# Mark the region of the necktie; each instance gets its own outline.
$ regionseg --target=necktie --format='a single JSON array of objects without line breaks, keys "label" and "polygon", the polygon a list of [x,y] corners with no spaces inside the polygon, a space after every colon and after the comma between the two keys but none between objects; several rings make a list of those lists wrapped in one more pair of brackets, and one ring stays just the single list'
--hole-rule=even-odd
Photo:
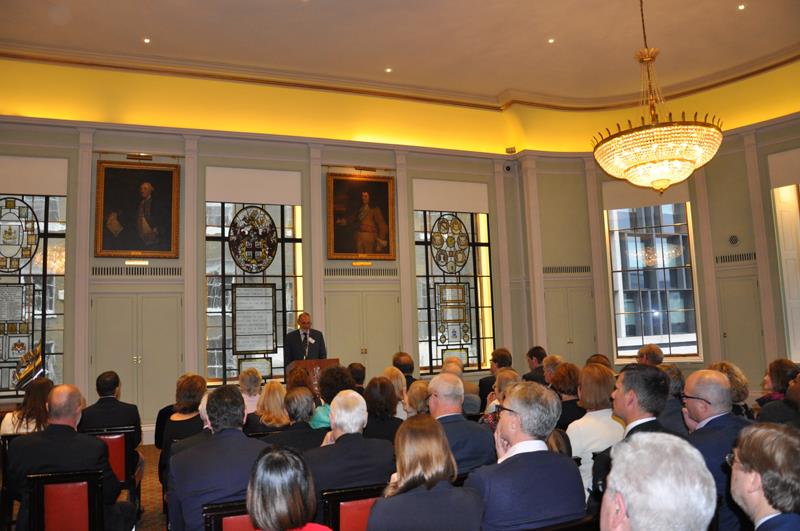
[{"label": "necktie", "polygon": [[307,359],[308,353],[308,336],[307,332],[303,332],[302,345],[303,350],[304,354],[304,359]]}]

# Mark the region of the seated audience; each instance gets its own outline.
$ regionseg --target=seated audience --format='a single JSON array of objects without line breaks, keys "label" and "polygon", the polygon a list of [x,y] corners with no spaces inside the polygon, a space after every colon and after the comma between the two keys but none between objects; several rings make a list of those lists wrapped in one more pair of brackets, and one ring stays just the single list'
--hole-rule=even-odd
[{"label": "seated audience", "polygon": [[733,403],[731,412],[735,415],[741,416],[751,420],[755,418],[754,413],[747,402],[749,395],[749,383],[747,378],[738,366],[726,361],[722,361],[710,364],[708,369],[721,372],[728,377],[731,387],[731,398]]},{"label": "seated audience", "polygon": [[787,531],[800,529],[800,464],[800,430],[775,424],[759,424],[745,427],[740,433],[736,446],[729,462],[732,469],[731,494],[736,503],[743,509],[755,526],[755,531]]},{"label": "seated audience", "polygon": [[473,490],[454,487],[451,482],[456,479],[456,464],[441,425],[429,416],[424,414],[414,416],[405,421],[397,432],[395,447],[397,470],[384,492],[384,496],[376,501],[370,512],[368,530],[381,531],[403,531],[411,529],[418,531],[437,531],[442,529],[479,530],[483,511],[481,498]]},{"label": "seated audience", "polygon": [[602,354],[593,354],[586,359],[585,365],[594,364],[600,364],[605,366],[614,372],[614,367],[610,360],[606,355]]},{"label": "seated audience", "polygon": [[281,382],[274,380],[270,380],[263,388],[261,395],[258,399],[258,403],[254,412],[247,415],[243,430],[245,434],[262,433],[268,433],[284,430],[289,424],[289,419],[284,409],[284,400],[286,392]]},{"label": "seated audience", "polygon": [[406,381],[406,389],[410,388],[411,384],[416,380],[413,375],[414,369],[414,361],[410,354],[403,352],[398,352],[393,355],[392,361],[392,365],[396,368],[401,371]]},{"label": "seated audience", "polygon": [[759,414],[759,421],[784,424],[788,424],[800,429],[800,373],[789,384],[783,400],[775,401],[766,404],[761,410]]},{"label": "seated audience", "polygon": [[331,531],[330,528],[311,522],[316,512],[316,502],[313,478],[309,469],[299,454],[288,448],[273,447],[263,450],[252,469],[247,490],[247,509],[252,526],[258,529],[273,531]]},{"label": "seated audience", "polygon": [[211,426],[208,418],[207,407],[208,393],[205,393],[198,407],[198,412],[204,426],[203,430],[195,434],[180,440],[174,442],[171,447],[171,458],[183,451],[192,447],[210,438],[212,434]]},{"label": "seated audience", "polygon": [[331,432],[321,446],[304,452],[304,458],[313,475],[318,508],[316,520],[321,520],[320,501],[322,492],[327,490],[381,484],[387,484],[395,468],[393,443],[380,439],[365,439],[362,434],[367,422],[367,410],[364,398],[353,390],[343,390],[333,399],[330,409]]},{"label": "seated audience", "polygon": [[17,434],[36,432],[44,430],[47,425],[47,398],[54,385],[50,379],[45,377],[38,377],[27,385],[22,403],[12,412],[6,414],[0,426],[0,435]]},{"label": "seated audience", "polygon": [[323,371],[319,381],[320,392],[323,403],[316,408],[310,422],[311,427],[315,429],[325,428],[326,429],[330,428],[329,414],[331,401],[336,397],[338,393],[344,390],[351,390],[355,388],[355,383],[349,371],[342,367],[337,366],[327,368]]},{"label": "seated audience", "polygon": [[512,355],[510,351],[504,347],[500,347],[491,352],[490,363],[490,367],[491,375],[480,379],[479,382],[479,394],[481,402],[479,411],[482,412],[486,410],[488,396],[491,391],[495,381],[495,374],[499,369],[512,366]]},{"label": "seated audience", "polygon": [[668,431],[684,437],[688,436],[688,429],[686,426],[683,415],[683,405],[682,396],[684,389],[684,378],[681,370],[676,365],[665,363],[657,366],[666,373],[669,378],[669,395],[663,411],[657,416],[658,420],[664,427]]},{"label": "seated audience", "polygon": [[684,440],[671,434],[641,432],[616,445],[612,450],[613,466],[608,477],[608,485],[603,498],[600,525],[601,531],[665,531],[669,530],[692,531],[706,531],[714,515],[716,493],[713,480],[699,452]]},{"label": "seated audience", "polygon": [[544,368],[542,363],[547,354],[545,349],[540,346],[534,346],[525,354],[530,371],[522,376],[525,381],[531,381],[545,385],[547,384],[544,378]]},{"label": "seated audience", "polygon": [[725,375],[717,371],[709,370],[701,370],[693,373],[687,378],[684,395],[685,419],[690,432],[688,441],[700,451],[715,481],[718,498],[721,502],[718,515],[720,529],[735,530],[750,527],[747,518],[731,498],[728,486],[730,482],[730,468],[725,465],[726,455],[731,452],[740,431],[750,423],[747,419],[731,414],[731,396],[730,383]]},{"label": "seated audience", "polygon": [[476,413],[480,412],[479,408],[480,402],[480,391],[478,383],[463,378],[463,375],[465,367],[463,361],[457,356],[449,356],[443,360],[442,371],[445,366],[449,366],[452,362],[458,366],[458,375],[462,380],[464,388],[465,396],[473,394],[478,398],[478,407],[476,407]]},{"label": "seated audience", "polygon": [[547,386],[551,386],[551,381],[554,374],[557,368],[560,364],[564,362],[563,357],[556,355],[549,355],[545,357],[542,363],[543,365],[543,371],[546,383]]},{"label": "seated audience", "polygon": [[314,397],[315,406],[318,407],[322,404],[319,394],[319,390],[315,388],[314,382],[306,369],[301,367],[297,367],[292,369],[286,378],[286,390],[287,392],[297,387],[305,387],[309,389]]},{"label": "seated audience", "polygon": [[290,425],[284,430],[272,433],[265,441],[269,444],[290,447],[298,451],[303,451],[320,446],[327,431],[326,429],[313,429],[309,423],[315,408],[313,395],[309,389],[304,387],[297,387],[285,393],[284,406],[289,419]]},{"label": "seated audience", "polygon": [[366,369],[364,365],[358,362],[349,364],[347,368],[351,375],[355,383],[355,390],[363,395],[364,393],[364,386],[366,371]]},{"label": "seated audience", "polygon": [[245,498],[251,469],[258,456],[265,447],[261,440],[247,437],[242,431],[245,408],[243,397],[237,385],[224,385],[208,393],[207,412],[213,434],[210,438],[174,456],[170,462],[168,492],[170,531],[203,530],[202,509],[204,504],[237,501]]},{"label": "seated audience", "polygon": [[419,414],[424,414],[429,413],[428,400],[429,395],[428,382],[424,380],[415,380],[409,389],[407,395],[407,399],[406,410],[409,417]]},{"label": "seated audience", "polygon": [[165,492],[166,490],[168,478],[169,459],[171,455],[171,447],[174,442],[201,432],[205,426],[199,414],[199,405],[206,390],[206,382],[204,378],[195,374],[191,374],[179,379],[176,391],[176,401],[173,412],[167,420],[164,429],[162,448],[159,458],[159,479]]},{"label": "seated audience", "polygon": [[239,386],[241,392],[245,403],[246,415],[256,411],[258,402],[261,394],[262,377],[258,370],[252,367],[244,370],[240,373],[238,378]]},{"label": "seated audience", "polygon": [[463,385],[459,377],[443,371],[429,382],[429,406],[431,414],[442,425],[458,467],[458,472],[461,476],[481,466],[495,462],[496,458],[495,446],[491,431],[487,427],[468,420],[462,415]]},{"label": "seated audience", "polygon": [[580,464],[579,468],[585,492],[588,498],[588,493],[591,488],[592,479],[593,453],[600,452],[618,442],[622,439],[624,431],[622,424],[612,416],[611,401],[610,397],[615,385],[614,373],[604,365],[598,364],[589,364],[580,370],[580,385],[578,389],[579,400],[587,412],[583,417],[571,423],[566,431],[572,447],[572,456],[580,458]]},{"label": "seated audience", "polygon": [[472,472],[466,481],[465,488],[472,488],[478,491],[484,501],[484,514],[481,527],[485,530],[523,530],[552,525],[582,518],[585,513],[585,500],[580,474],[571,457],[548,451],[545,441],[553,430],[560,415],[561,403],[557,395],[541,385],[531,382],[511,384],[506,390],[495,435],[498,459],[497,464],[483,467]]},{"label": "seated audience", "polygon": [[[462,411],[464,415],[478,415],[481,413],[480,408],[480,396],[476,393],[471,393],[467,392],[467,383],[463,378],[463,364],[456,358],[448,358],[443,365],[440,372],[454,375],[460,379],[464,388],[464,399],[462,405]],[[477,385],[472,383],[472,389],[477,391]]]},{"label": "seated audience", "polygon": [[371,379],[366,388],[364,395],[367,407],[368,417],[367,424],[363,432],[364,438],[378,438],[393,442],[398,428],[403,421],[395,416],[396,407],[399,400],[395,393],[395,389],[391,382],[385,377],[376,377]]},{"label": "seated audience", "polygon": [[504,368],[497,371],[493,390],[487,399],[490,403],[487,407],[487,412],[479,419],[479,423],[486,424],[494,433],[499,415],[497,408],[502,402],[505,390],[510,384],[520,382],[521,380],[519,374],[514,370],[510,368]]},{"label": "seated audience", "polygon": [[559,429],[566,430],[571,423],[585,415],[586,410],[579,405],[578,394],[578,387],[580,379],[580,369],[573,363],[566,362],[559,365],[556,370],[551,379],[552,388],[559,394],[562,402],[561,413],[557,425]]},{"label": "seated audience", "polygon": [[11,497],[21,502],[16,525],[18,531],[29,530],[29,505],[30,487],[26,479],[29,474],[52,472],[69,472],[91,470],[102,470],[102,489],[105,530],[129,530],[134,526],[136,509],[133,504],[126,502],[116,502],[120,489],[120,483],[109,466],[107,445],[98,438],[77,432],[76,428],[80,418],[83,399],[78,388],[71,385],[57,385],[50,392],[47,404],[49,414],[47,426],[44,430],[17,438],[11,442],[8,452],[8,487]]},{"label": "seated audience", "polygon": [[[175,404],[172,403],[165,406],[158,411],[154,429],[154,445],[159,449],[163,449],[164,435],[164,429],[170,416],[175,412]],[[180,386],[183,379],[194,375],[194,373],[185,373],[176,380],[176,389]]]},{"label": "seated audience", "polygon": [[391,367],[387,367],[383,372],[382,376],[388,379],[393,384],[398,401],[395,407],[394,417],[395,416],[403,421],[407,416],[405,409],[405,405],[407,401],[407,395],[406,378],[400,370],[393,366]]},{"label": "seated audience", "polygon": [[783,399],[789,383],[792,380],[798,375],[798,367],[791,361],[787,359],[781,358],[772,361],[769,365],[763,380],[762,385],[765,394],[756,400],[760,408],[770,402]]},{"label": "seated audience", "polygon": [[637,363],[654,366],[657,366],[663,363],[663,350],[655,344],[646,344],[639,349],[637,353]]}]

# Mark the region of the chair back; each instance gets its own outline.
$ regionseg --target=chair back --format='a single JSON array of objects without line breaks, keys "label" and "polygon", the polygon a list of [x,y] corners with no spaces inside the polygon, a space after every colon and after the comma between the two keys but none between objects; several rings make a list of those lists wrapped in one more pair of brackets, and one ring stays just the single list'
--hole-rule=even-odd
[{"label": "chair back", "polygon": [[125,483],[128,476],[133,474],[134,463],[128,463],[128,455],[127,451],[126,438],[131,436],[135,430],[135,426],[120,426],[118,427],[97,428],[82,430],[82,432],[96,437],[104,442],[108,448],[108,457],[110,466],[120,483]]},{"label": "chair back", "polygon": [[386,484],[323,491],[322,496],[324,524],[336,531],[342,530],[351,531],[366,531],[369,512],[376,499],[381,496]]},{"label": "chair back", "polygon": [[29,529],[48,531],[103,531],[102,471],[97,470],[60,473],[31,474],[27,476],[30,492],[28,507]]},{"label": "chair back", "polygon": [[18,437],[28,435],[23,433],[21,434],[8,434],[0,436],[0,473],[2,474],[0,488],[0,529],[8,529],[14,521],[12,513],[13,511],[13,501],[8,491],[8,471],[9,467],[8,450],[11,442]]},{"label": "chair back", "polygon": [[599,517],[591,515],[587,515],[581,519],[554,525],[539,529],[541,531],[600,531],[600,524]]},{"label": "chair back", "polygon": [[252,525],[244,501],[238,502],[230,502],[210,504],[203,505],[203,518],[205,531],[258,531]]}]

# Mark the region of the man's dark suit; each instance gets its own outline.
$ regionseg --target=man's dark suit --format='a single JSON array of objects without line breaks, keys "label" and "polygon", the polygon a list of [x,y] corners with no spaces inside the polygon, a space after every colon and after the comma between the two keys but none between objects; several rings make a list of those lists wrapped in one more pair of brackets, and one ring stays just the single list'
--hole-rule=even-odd
[{"label": "man's dark suit", "polygon": [[547,385],[546,381],[544,377],[544,369],[541,364],[534,369],[527,373],[522,376],[525,381],[530,381],[538,383],[542,385]]},{"label": "man's dark suit", "polygon": [[468,420],[458,413],[441,417],[437,419],[441,424],[448,439],[449,445],[457,463],[459,474],[465,474],[483,465],[495,463],[497,459],[494,438],[490,429],[483,425]]},{"label": "man's dark suit", "polygon": [[501,463],[480,468],[471,473],[465,484],[465,488],[473,488],[480,493],[484,503],[484,514],[482,526],[483,531],[522,530],[547,526],[582,518],[585,514],[585,506],[582,480],[578,468],[570,457],[550,451],[536,451],[514,455]]},{"label": "man's dark suit", "polygon": [[476,491],[452,486],[447,480],[441,480],[429,490],[422,485],[403,493],[387,498],[378,498],[370,511],[367,531],[404,531],[408,530],[425,531],[453,530],[464,531],[479,531],[483,512],[483,502]]},{"label": "man's dark suit", "polygon": [[730,494],[730,468],[725,461],[726,455],[731,452],[740,430],[751,423],[747,419],[727,413],[708,422],[704,427],[697,429],[689,435],[688,440],[702,454],[708,468],[714,478],[718,498],[722,502],[719,508],[719,529],[736,530],[742,527],[749,528],[749,519],[733,500]]},{"label": "man's dark suit", "polygon": [[480,411],[484,412],[486,408],[488,395],[492,392],[494,384],[496,380],[495,375],[491,375],[480,379],[478,384],[479,386],[479,396],[481,400]]},{"label": "man's dark suit", "polygon": [[267,444],[287,447],[292,448],[300,452],[316,448],[320,446],[328,430],[324,429],[312,429],[308,422],[299,421],[293,424],[281,431],[272,433],[263,439]]},{"label": "man's dark suit", "polygon": [[83,410],[81,419],[78,425],[78,431],[82,432],[99,428],[104,428],[134,426],[135,429],[133,433],[126,434],[126,447],[127,457],[126,461],[131,467],[125,471],[129,477],[135,472],[139,457],[136,447],[141,443],[142,435],[140,415],[136,405],[122,402],[111,396],[99,398],[97,402]]},{"label": "man's dark suit", "polygon": [[258,439],[247,437],[240,429],[225,429],[214,434],[206,441],[184,451],[173,457],[170,462],[168,487],[169,518],[171,531],[180,531],[184,530],[199,531],[203,530],[202,509],[204,504],[237,501],[245,499],[251,469],[261,451],[267,446]]},{"label": "man's dark suit", "polygon": [[311,359],[325,359],[327,355],[323,334],[319,331],[314,329],[309,329],[309,336],[314,342],[308,341],[308,354],[306,358],[303,348],[301,330],[297,329],[286,334],[284,341],[284,366],[288,367],[291,362],[296,360]]},{"label": "man's dark suit", "polygon": [[667,431],[677,434],[685,438],[688,437],[688,430],[685,423],[682,412],[683,404],[679,398],[670,397],[667,402],[665,408],[657,418]]},{"label": "man's dark suit", "polygon": [[794,513],[782,513],[765,522],[755,530],[758,531],[797,531],[800,527],[800,514]]},{"label": "man's dark suit", "polygon": [[[109,465],[107,447],[104,442],[92,436],[79,433],[69,426],[51,424],[43,431],[16,438],[10,445],[8,456],[9,460],[9,489],[12,497],[21,501],[16,530],[25,531],[28,526],[28,487],[26,476],[33,473],[64,472],[88,470],[102,470],[103,484],[103,496],[106,507],[106,521],[108,527],[109,513],[120,492],[120,485]],[[133,523],[135,510],[131,504],[124,517]]]},{"label": "man's dark suit", "polygon": [[170,456],[171,458],[180,453],[208,440],[212,434],[210,428],[204,428],[203,430],[189,437],[175,441],[170,447]]}]

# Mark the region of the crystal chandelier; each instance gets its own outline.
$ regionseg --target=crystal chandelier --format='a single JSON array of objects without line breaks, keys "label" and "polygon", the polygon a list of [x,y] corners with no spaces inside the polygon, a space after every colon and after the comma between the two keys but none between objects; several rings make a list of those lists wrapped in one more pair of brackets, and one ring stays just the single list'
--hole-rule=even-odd
[{"label": "crystal chandelier", "polygon": [[601,131],[593,140],[595,158],[601,167],[613,177],[627,180],[636,186],[649,187],[662,192],[672,185],[686,180],[695,170],[708,162],[716,153],[722,141],[721,121],[714,116],[708,122],[708,114],[699,120],[697,112],[687,120],[685,113],[681,113],[680,120],[674,120],[671,112],[666,121],[660,118],[657,106],[664,102],[656,77],[654,62],[660,49],[648,47],[644,19],[643,0],[639,0],[644,47],[634,56],[641,65],[642,85],[641,104],[647,108],[649,118],[641,117],[641,124],[633,125],[629,119],[624,130],[616,123],[617,132],[613,132],[607,128],[605,136]]}]

